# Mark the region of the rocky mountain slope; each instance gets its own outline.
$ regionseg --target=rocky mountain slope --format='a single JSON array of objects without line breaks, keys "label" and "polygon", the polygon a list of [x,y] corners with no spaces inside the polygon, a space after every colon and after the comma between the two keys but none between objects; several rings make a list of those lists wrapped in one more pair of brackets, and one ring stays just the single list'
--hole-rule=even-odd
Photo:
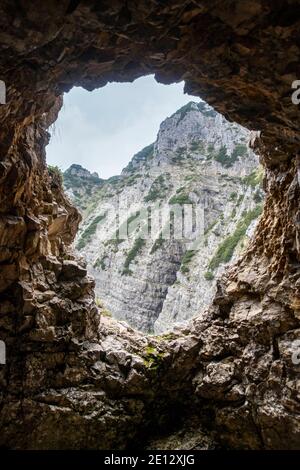
[{"label": "rocky mountain slope", "polygon": [[[76,205],[83,211],[83,221],[75,246],[87,261],[89,270],[96,280],[96,292],[103,305],[116,317],[143,331],[160,333],[172,327],[175,322],[182,322],[201,312],[211,301],[216,289],[216,279],[225,266],[244,248],[261,211],[263,195],[261,187],[262,172],[259,168],[257,156],[248,148],[249,132],[235,124],[231,124],[206,104],[190,102],[161,124],[156,141],[135,155],[122,174],[104,181],[80,167],[73,165],[64,175],[66,189]],[[192,225],[188,234],[188,221]]]},{"label": "rocky mountain slope", "polygon": [[[7,347],[7,362],[0,369],[0,444],[2,449],[93,449],[130,450],[148,447],[162,449],[162,435],[174,443],[173,450],[199,448],[199,441],[186,446],[188,435],[201,440],[203,427],[224,449],[299,449],[300,436],[299,355],[300,323],[300,182],[299,133],[300,107],[293,104],[291,82],[299,77],[299,5],[297,1],[281,2],[256,0],[212,2],[151,2],[143,0],[136,2],[57,2],[26,2],[26,8],[6,1],[0,3],[1,37],[0,76],[7,86],[7,104],[0,107],[0,194],[1,224],[0,318],[1,336]],[[186,92],[200,96],[233,121],[262,132],[251,143],[265,167],[264,187],[266,192],[263,214],[245,253],[218,282],[217,293],[209,309],[172,335],[156,337],[140,333],[111,318],[100,318],[94,300],[94,285],[71,248],[79,220],[78,212],[65,198],[56,179],[49,175],[45,163],[49,126],[55,121],[62,102],[60,94],[77,85],[93,90],[113,81],[130,81],[151,71],[162,84],[184,80]]]},{"label": "rocky mountain slope", "polygon": [[80,165],[74,163],[68,170],[64,172],[63,178],[64,184],[64,188],[67,195],[83,213],[85,209],[86,209],[91,197],[95,190],[96,190],[102,186],[104,180],[99,178],[97,172],[91,173]]}]

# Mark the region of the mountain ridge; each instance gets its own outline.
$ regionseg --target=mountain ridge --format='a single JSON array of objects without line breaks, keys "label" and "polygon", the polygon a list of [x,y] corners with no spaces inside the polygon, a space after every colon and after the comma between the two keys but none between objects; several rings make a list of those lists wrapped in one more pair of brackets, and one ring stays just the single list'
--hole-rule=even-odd
[{"label": "mountain ridge", "polygon": [[[103,182],[92,190],[92,197],[82,196],[85,201],[84,219],[76,243],[77,249],[87,260],[90,273],[95,277],[97,294],[106,307],[113,315],[146,332],[162,332],[171,328],[177,321],[182,322],[197,314],[209,304],[216,287],[216,278],[243,247],[255,228],[255,222],[260,213],[263,196],[261,188],[262,172],[258,167],[258,159],[246,145],[251,133],[236,124],[231,124],[206,104],[190,102],[161,123],[156,141],[135,154],[122,173]],[[190,205],[194,207],[203,206],[204,231],[198,250],[190,250],[186,240],[170,239],[164,240],[159,230],[156,234],[156,238],[142,241],[137,228],[138,212],[143,212],[145,207],[157,204],[172,207]],[[118,239],[114,216],[103,212],[104,205],[111,207],[111,213],[119,208],[121,202],[128,202],[129,211],[120,224],[134,225],[128,237],[124,239]]]}]

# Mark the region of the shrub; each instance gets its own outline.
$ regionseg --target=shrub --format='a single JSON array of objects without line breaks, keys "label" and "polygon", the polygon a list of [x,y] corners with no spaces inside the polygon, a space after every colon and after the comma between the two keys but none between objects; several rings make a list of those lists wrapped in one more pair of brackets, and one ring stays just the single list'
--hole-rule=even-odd
[{"label": "shrub", "polygon": [[210,281],[214,279],[214,274],[210,271],[206,271],[204,274],[204,278],[208,281]]},{"label": "shrub", "polygon": [[242,157],[246,155],[248,150],[247,146],[244,144],[240,144],[240,143],[236,145],[232,153],[232,158],[236,160],[239,156]]},{"label": "shrub", "polygon": [[93,265],[94,268],[98,268],[99,266],[102,270],[106,270],[105,259],[109,257],[107,255],[103,255],[101,258],[97,258]]},{"label": "shrub", "polygon": [[215,160],[222,164],[224,166],[228,166],[228,162],[230,157],[229,156],[227,153],[227,149],[225,145],[221,146],[214,158],[215,158]]},{"label": "shrub", "polygon": [[232,192],[229,197],[229,199],[233,201],[234,200],[237,198],[237,193],[236,192]]},{"label": "shrub", "polygon": [[178,204],[181,205],[188,204],[192,204],[192,202],[188,195],[184,194],[177,194],[179,195],[175,195],[169,200],[169,204],[172,205]]},{"label": "shrub", "polygon": [[60,185],[62,185],[63,181],[63,174],[59,167],[57,166],[49,165],[47,166],[48,172],[49,174],[52,179]]},{"label": "shrub", "polygon": [[131,270],[128,268],[123,268],[122,275],[127,275],[131,276],[133,274],[132,270]]},{"label": "shrub", "polygon": [[230,157],[227,153],[227,150],[225,145],[221,146],[219,150],[215,156],[214,155],[215,160],[222,164],[223,166],[227,168],[232,166],[237,160],[240,156],[244,156],[247,152],[247,146],[243,144],[237,144],[234,149]]},{"label": "shrub", "polygon": [[118,176],[113,176],[109,178],[108,178],[106,182],[112,185],[114,185],[118,183],[121,179],[121,177],[117,175]]},{"label": "shrub", "polygon": [[184,274],[188,273],[190,271],[188,267],[184,265],[185,266],[181,266],[180,271]]}]

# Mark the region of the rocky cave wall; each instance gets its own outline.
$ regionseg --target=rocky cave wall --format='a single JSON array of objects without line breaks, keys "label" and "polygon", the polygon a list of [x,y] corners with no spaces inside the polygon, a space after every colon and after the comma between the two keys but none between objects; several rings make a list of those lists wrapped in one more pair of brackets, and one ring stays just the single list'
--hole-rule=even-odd
[{"label": "rocky cave wall", "polygon": [[[83,1],[13,2],[4,0],[1,4],[0,78],[7,85],[7,104],[0,107],[0,263],[0,333],[7,346],[7,364],[0,369],[1,394],[0,399],[1,446],[13,448],[124,448],[139,440],[139,446],[168,446],[179,428],[182,432],[178,446],[190,445],[183,440],[192,431],[195,448],[222,446],[237,448],[298,448],[300,441],[299,365],[292,363],[293,344],[300,335],[299,266],[299,108],[291,102],[291,83],[299,77],[300,40],[299,36],[300,8],[297,1],[228,0],[195,2],[186,0],[168,1]],[[211,308],[192,321],[189,327],[164,337],[145,337],[122,324],[100,316],[94,302],[93,282],[69,248],[78,226],[79,215],[62,194],[59,181],[48,176],[45,163],[45,149],[49,136],[46,129],[55,120],[61,104],[61,94],[75,85],[91,90],[112,81],[128,81],[148,73],[156,73],[156,80],[166,83],[185,80],[188,93],[200,96],[229,119],[262,133],[253,143],[266,168],[265,187],[267,194],[265,209],[254,240],[246,254],[220,281],[217,295]],[[156,440],[162,432],[169,433],[164,444]]]}]

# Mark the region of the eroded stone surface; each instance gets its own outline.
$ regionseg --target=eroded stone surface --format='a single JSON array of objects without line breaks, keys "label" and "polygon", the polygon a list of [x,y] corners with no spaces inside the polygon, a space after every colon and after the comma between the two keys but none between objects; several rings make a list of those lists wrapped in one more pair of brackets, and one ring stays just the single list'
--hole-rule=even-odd
[{"label": "eroded stone surface", "polygon": [[[299,365],[292,363],[293,344],[299,337],[299,152],[299,108],[291,103],[291,83],[299,73],[299,6],[295,0],[288,3],[257,0],[194,3],[189,1],[161,2],[68,2],[42,2],[31,1],[17,7],[7,0],[1,3],[1,44],[0,77],[7,84],[7,104],[0,107],[0,193],[1,231],[0,318],[1,337],[7,344],[7,365],[0,369],[1,397],[1,445],[14,448],[126,448],[134,439],[142,445],[170,426],[175,412],[179,428],[183,418],[206,415],[222,446],[237,448],[299,448]],[[187,91],[201,96],[230,119],[262,133],[252,141],[267,169],[265,184],[267,195],[264,213],[252,244],[245,255],[221,281],[212,307],[183,330],[177,330],[168,338],[148,338],[111,319],[100,318],[94,302],[93,281],[85,276],[61,277],[63,263],[68,259],[78,265],[77,273],[83,269],[68,248],[77,230],[79,215],[62,194],[54,177],[49,178],[45,168],[45,146],[48,140],[46,129],[55,119],[61,103],[60,94],[76,84],[92,89],[113,80],[126,81],[151,72],[164,83],[185,79]]]}]

